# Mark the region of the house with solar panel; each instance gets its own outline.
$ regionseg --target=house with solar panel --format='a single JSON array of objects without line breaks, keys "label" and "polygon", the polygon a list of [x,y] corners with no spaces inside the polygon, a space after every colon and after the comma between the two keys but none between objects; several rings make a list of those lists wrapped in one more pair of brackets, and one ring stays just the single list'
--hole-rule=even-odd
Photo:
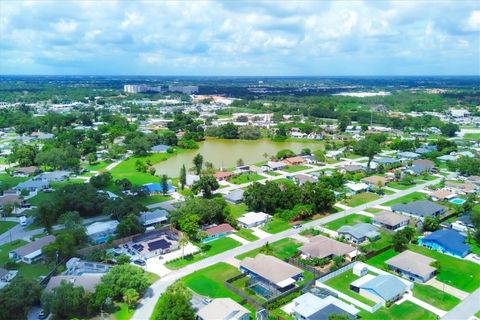
[{"label": "house with solar panel", "polygon": [[471,252],[470,248],[465,242],[465,237],[458,232],[453,230],[438,230],[426,236],[418,239],[418,244],[420,245],[445,254],[451,255],[456,257],[463,258]]}]

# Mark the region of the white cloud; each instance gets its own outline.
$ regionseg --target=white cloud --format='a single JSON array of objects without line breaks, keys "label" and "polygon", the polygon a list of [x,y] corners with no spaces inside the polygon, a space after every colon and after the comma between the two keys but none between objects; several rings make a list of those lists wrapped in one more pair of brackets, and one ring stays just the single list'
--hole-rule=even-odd
[{"label": "white cloud", "polygon": [[77,30],[78,24],[77,22],[73,21],[67,21],[62,19],[58,22],[53,24],[54,29],[58,32],[61,33],[71,33]]}]

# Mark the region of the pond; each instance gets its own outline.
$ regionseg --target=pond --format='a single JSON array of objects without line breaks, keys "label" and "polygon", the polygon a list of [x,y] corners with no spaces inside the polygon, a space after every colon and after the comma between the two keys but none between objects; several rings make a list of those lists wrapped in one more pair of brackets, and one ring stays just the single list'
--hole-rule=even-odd
[{"label": "pond", "polygon": [[275,142],[267,139],[257,140],[238,140],[216,139],[208,139],[199,143],[199,149],[191,150],[187,150],[172,157],[167,160],[154,165],[157,174],[166,174],[170,177],[178,177],[181,166],[185,164],[187,170],[193,166],[192,161],[196,154],[199,153],[203,155],[205,161],[212,162],[215,168],[224,168],[235,167],[238,159],[242,158],[245,164],[254,164],[265,160],[265,153],[269,156],[275,155],[279,150],[288,149],[298,153],[304,148],[309,148],[313,151],[320,149],[324,147],[323,143],[313,142]]}]

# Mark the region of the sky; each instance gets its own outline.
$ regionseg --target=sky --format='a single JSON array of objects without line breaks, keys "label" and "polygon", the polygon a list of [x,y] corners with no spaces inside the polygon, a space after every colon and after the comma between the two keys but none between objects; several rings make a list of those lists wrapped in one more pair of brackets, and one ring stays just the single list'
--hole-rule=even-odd
[{"label": "sky", "polygon": [[331,76],[354,75],[480,75],[480,1],[229,1],[67,1],[28,1],[0,0],[0,74],[97,75],[220,75],[243,76]]}]

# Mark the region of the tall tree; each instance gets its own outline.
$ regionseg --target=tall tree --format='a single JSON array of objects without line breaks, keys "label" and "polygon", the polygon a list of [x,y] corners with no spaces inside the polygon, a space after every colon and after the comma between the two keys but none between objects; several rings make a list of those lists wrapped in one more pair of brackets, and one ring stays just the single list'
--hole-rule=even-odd
[{"label": "tall tree", "polygon": [[193,159],[194,171],[195,169],[195,174],[200,175],[203,167],[203,157],[201,154],[197,154]]},{"label": "tall tree", "polygon": [[40,297],[41,288],[38,281],[30,280],[24,278],[21,275],[17,275],[12,281],[0,290],[0,320],[23,319],[27,319],[27,314],[31,306],[38,302]]},{"label": "tall tree", "polygon": [[181,189],[183,190],[187,182],[186,171],[186,169],[185,164],[183,164],[181,169],[180,170],[179,183],[180,181]]},{"label": "tall tree", "polygon": [[213,191],[218,189],[219,188],[219,184],[217,180],[211,175],[207,175],[203,176],[197,181],[193,184],[192,189],[193,193],[198,193],[200,190],[202,193],[204,198],[211,198],[212,194]]},{"label": "tall tree", "polygon": [[372,160],[375,155],[381,151],[381,149],[379,143],[372,139],[368,138],[360,141],[356,144],[354,145],[353,149],[355,153],[364,156],[368,157],[368,159],[367,168],[370,169],[370,165]]},{"label": "tall tree", "polygon": [[161,180],[162,192],[165,196],[168,192],[168,188],[169,188],[168,182],[168,178],[167,175],[163,174],[165,175],[162,175]]},{"label": "tall tree", "polygon": [[156,320],[176,320],[180,319],[185,320],[195,320],[195,314],[190,304],[191,294],[182,282],[177,282],[170,286],[162,296],[159,300],[157,311],[158,311],[157,315]]}]

